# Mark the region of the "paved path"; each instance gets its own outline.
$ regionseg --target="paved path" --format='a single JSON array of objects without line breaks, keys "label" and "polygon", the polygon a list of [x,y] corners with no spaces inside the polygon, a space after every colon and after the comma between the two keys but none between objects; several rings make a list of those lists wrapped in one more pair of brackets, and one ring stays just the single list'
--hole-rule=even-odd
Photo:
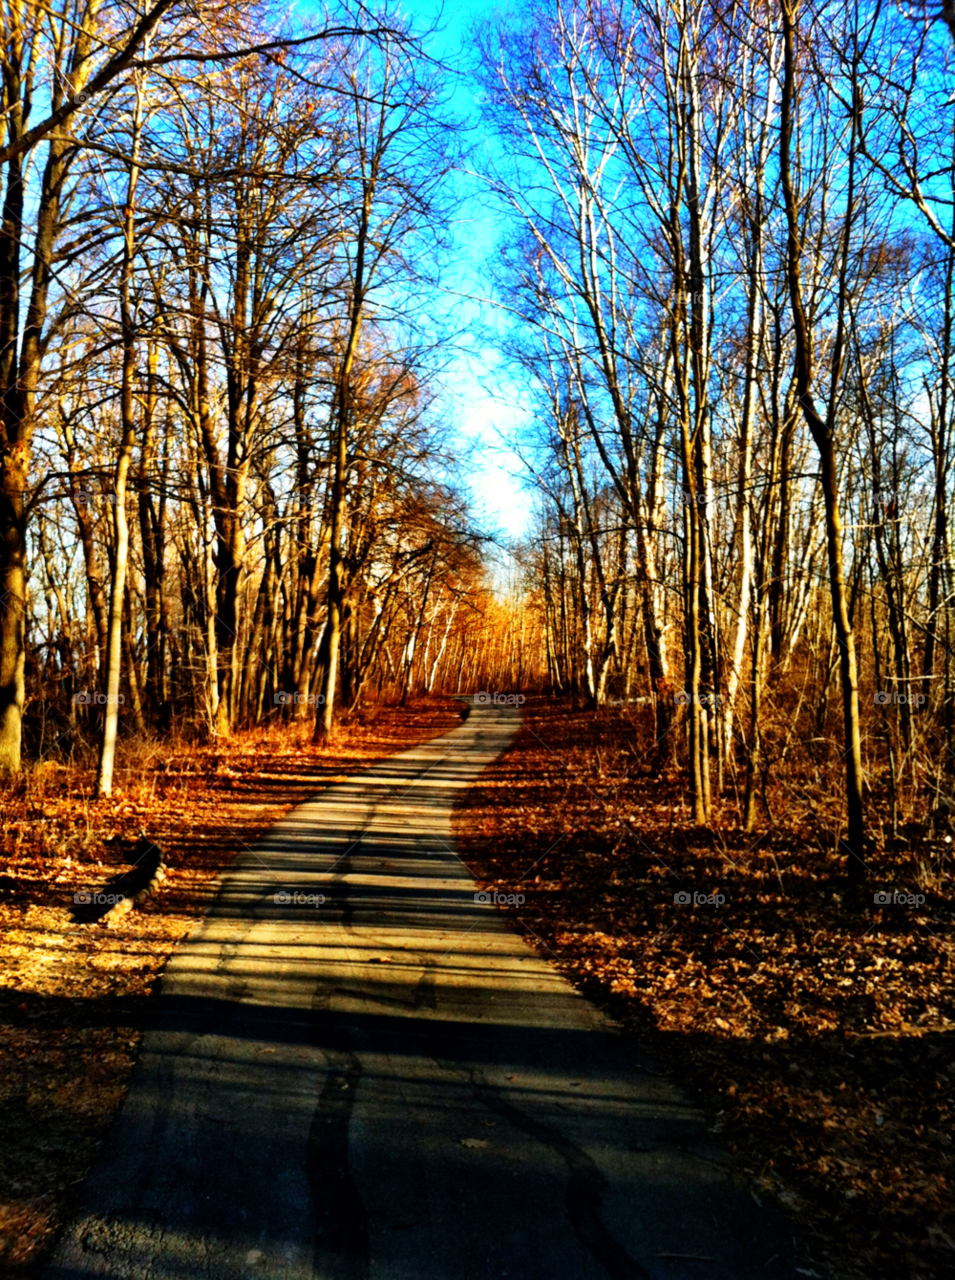
[{"label": "paved path", "polygon": [[212,908],[171,960],[126,1102],[46,1275],[48,1280],[100,1276],[148,1280],[273,1280],[463,1280],[504,1276],[520,1280],[686,1280],[789,1280],[784,1238],[745,1192],[730,1185],[725,1151],[707,1134],[705,1118],[645,1062],[636,1061],[623,1038],[506,924],[498,908],[474,902],[475,885],[454,851],[450,823],[455,798],[511,740],[519,719],[510,709],[487,708],[441,739],[408,751],[297,808],[233,865]]}]

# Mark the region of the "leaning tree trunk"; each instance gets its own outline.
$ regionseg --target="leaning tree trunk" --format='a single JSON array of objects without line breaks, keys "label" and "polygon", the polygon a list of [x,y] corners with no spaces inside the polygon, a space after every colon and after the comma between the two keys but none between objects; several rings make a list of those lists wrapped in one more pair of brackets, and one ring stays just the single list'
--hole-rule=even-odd
[{"label": "leaning tree trunk", "polygon": [[129,528],[126,510],[127,481],[136,439],[133,387],[136,355],[136,340],[130,296],[135,249],[135,198],[139,170],[138,155],[141,124],[141,84],[137,83],[132,152],[123,221],[124,244],[120,292],[120,313],[122,337],[122,371],[120,404],[123,435],[116,467],[113,504],[115,548],[113,577],[111,587],[106,664],[104,724],[97,778],[97,795],[105,798],[111,794],[119,720],[122,653],[123,611],[129,550]]},{"label": "leaning tree trunk", "polygon": [[[845,843],[850,881],[857,882],[865,878],[864,843],[865,829],[857,666],[854,637],[844,576],[842,546],[843,527],[839,507],[837,462],[830,405],[829,421],[822,418],[813,398],[813,343],[803,299],[801,267],[802,247],[799,204],[794,186],[791,150],[796,91],[795,0],[784,0],[781,6],[784,48],[784,75],[780,114],[780,176],[787,218],[787,247],[786,272],[792,312],[796,384],[799,402],[819,455],[824,508],[831,600],[839,657],[843,709],[846,774],[847,836]],[[847,217],[842,236],[848,237],[853,210],[853,172],[851,158],[847,195]],[[844,305],[846,285],[845,252],[840,280],[840,302]],[[838,332],[832,361],[838,361],[839,336]],[[856,95],[853,124],[855,130],[858,99]],[[835,374],[830,381],[835,389]]]},{"label": "leaning tree trunk", "polygon": [[[60,220],[60,194],[68,167],[65,141],[54,131],[50,136],[49,150],[36,205],[31,297],[23,325],[19,361],[15,356],[15,336],[6,359],[7,381],[0,389],[4,401],[0,418],[0,776],[15,776],[21,768],[22,715],[25,703],[26,588],[27,584],[26,543],[27,501],[36,400],[53,260]],[[4,229],[15,237],[5,261],[0,261],[0,285],[9,291],[11,270],[19,277],[22,224],[17,223]],[[0,321],[9,321],[9,306],[18,311],[18,279],[10,296],[5,296],[2,310],[8,313]],[[7,188],[21,180],[15,158],[8,173]]]}]

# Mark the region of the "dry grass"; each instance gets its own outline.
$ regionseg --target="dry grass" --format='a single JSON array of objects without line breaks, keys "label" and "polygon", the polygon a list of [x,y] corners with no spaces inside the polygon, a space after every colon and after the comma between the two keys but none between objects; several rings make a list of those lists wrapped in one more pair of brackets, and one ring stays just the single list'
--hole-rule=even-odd
[{"label": "dry grass", "polygon": [[[34,1277],[124,1095],[156,982],[172,951],[205,908],[215,877],[229,862],[295,804],[350,773],[453,727],[460,720],[454,703],[435,700],[402,708],[381,709],[348,725],[334,748],[320,752],[304,739],[304,730],[286,728],[250,733],[218,747],[172,749],[141,742],[125,743],[112,799],[92,801],[93,771],[42,764],[0,797],[0,1272],[12,1280]],[[110,926],[71,923],[73,892],[101,887],[119,870],[141,827],[166,853],[170,876],[160,893]]]},{"label": "dry grass", "polygon": [[[812,795],[813,775],[786,778],[767,797],[777,821],[750,837],[742,833],[731,805],[708,833],[693,830],[680,771],[654,777],[641,759],[650,726],[619,711],[586,712],[542,699],[526,706],[526,731],[464,799],[457,838],[483,884],[527,896],[519,915],[529,941],[553,959],[571,979],[638,1032],[644,1044],[674,1075],[706,1092],[756,1194],[774,1194],[817,1240],[819,1257],[834,1275],[939,1280],[955,1271],[955,1214],[952,1209],[955,994],[952,967],[953,912],[950,893],[927,892],[924,904],[875,906],[873,889],[919,892],[919,885],[950,884],[950,838],[913,828],[898,842],[879,837],[865,894],[847,893],[844,866],[822,824],[813,818],[832,798]],[[724,895],[724,904],[685,906],[673,901],[677,891]],[[798,789],[810,799],[804,807],[785,809],[784,796]]]}]

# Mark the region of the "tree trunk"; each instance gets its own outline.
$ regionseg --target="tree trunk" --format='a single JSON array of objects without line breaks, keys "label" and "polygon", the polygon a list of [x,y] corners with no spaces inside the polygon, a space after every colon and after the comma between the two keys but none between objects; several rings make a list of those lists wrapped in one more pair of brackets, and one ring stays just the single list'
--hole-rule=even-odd
[{"label": "tree trunk", "polygon": [[345,589],[343,543],[346,494],[345,487],[348,459],[348,445],[351,405],[351,377],[364,317],[365,273],[365,255],[368,244],[371,216],[376,191],[377,156],[363,185],[363,199],[356,242],[354,276],[346,342],[338,378],[334,474],[332,491],[329,550],[329,572],[326,628],[323,642],[325,660],[321,692],[323,699],[316,721],[314,739],[316,744],[328,743],[335,735],[338,668]]},{"label": "tree trunk", "polygon": [[126,509],[127,480],[136,440],[133,386],[136,357],[136,337],[131,301],[131,285],[136,250],[135,201],[139,173],[138,158],[142,111],[140,78],[137,83],[133,130],[132,154],[128,179],[123,225],[124,242],[120,289],[120,312],[122,335],[122,370],[120,404],[123,435],[116,466],[113,499],[114,534],[114,567],[111,587],[105,687],[104,723],[97,778],[97,796],[107,797],[111,794],[119,720],[124,599],[125,595],[129,545],[129,528]]},{"label": "tree trunk", "polygon": [[[850,880],[858,882],[865,878],[864,844],[865,828],[856,652],[844,577],[842,549],[843,528],[839,506],[837,461],[833,436],[834,396],[837,387],[838,341],[834,344],[832,388],[828,421],[820,416],[813,397],[813,341],[803,301],[801,269],[802,248],[798,201],[794,185],[791,152],[796,96],[796,45],[795,0],[781,0],[784,46],[784,78],[781,104],[780,169],[787,219],[787,278],[792,314],[798,400],[819,454],[821,483],[824,499],[829,582],[839,659],[843,707],[847,810],[847,836],[844,843]],[[850,167],[847,197],[847,223],[842,232],[846,247],[853,213],[852,171]],[[845,254],[840,285],[840,319],[845,302]]]}]

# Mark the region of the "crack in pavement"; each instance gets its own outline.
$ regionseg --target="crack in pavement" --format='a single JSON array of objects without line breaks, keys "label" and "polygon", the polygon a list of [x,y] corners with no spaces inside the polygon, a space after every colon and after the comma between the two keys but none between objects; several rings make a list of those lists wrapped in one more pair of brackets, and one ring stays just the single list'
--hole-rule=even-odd
[{"label": "crack in pavement", "polygon": [[650,1280],[649,1273],[634,1260],[607,1229],[599,1217],[602,1196],[608,1182],[589,1155],[554,1127],[531,1117],[509,1102],[475,1070],[470,1073],[475,1095],[490,1109],[501,1116],[514,1126],[555,1151],[567,1165],[570,1175],[566,1191],[566,1204],[568,1216],[580,1240],[600,1262],[612,1280]]},{"label": "crack in pavement", "polygon": [[[321,1050],[328,1064],[328,1070],[309,1131],[306,1152],[307,1177],[316,1209],[316,1233],[313,1267],[315,1280],[367,1280],[369,1269],[367,1217],[360,1193],[348,1168],[349,1125],[362,1073],[361,1061],[354,1052],[344,1048],[334,1050],[323,1046]],[[325,984],[319,984],[313,1000],[313,1013],[328,1018],[331,993]],[[347,1034],[347,1028],[341,1027],[338,1034]]]}]

